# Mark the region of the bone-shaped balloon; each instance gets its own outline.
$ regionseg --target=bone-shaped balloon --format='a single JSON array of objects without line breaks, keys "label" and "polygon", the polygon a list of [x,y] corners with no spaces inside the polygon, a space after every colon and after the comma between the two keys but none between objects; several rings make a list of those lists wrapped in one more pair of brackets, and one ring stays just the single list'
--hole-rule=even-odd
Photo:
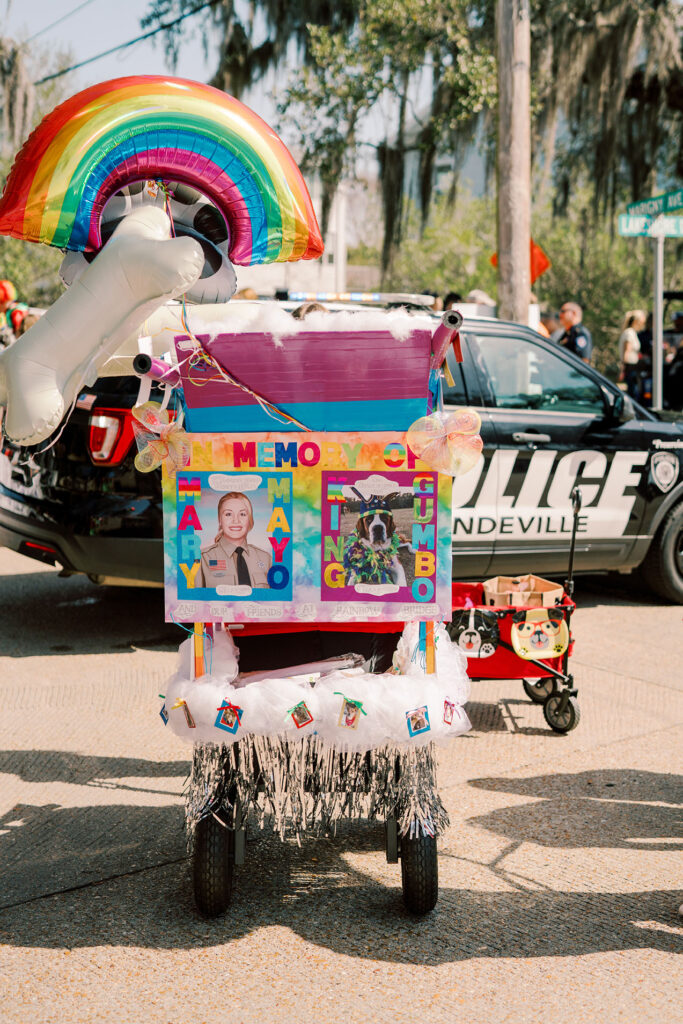
[{"label": "bone-shaped balloon", "polygon": [[138,209],[123,220],[108,243],[66,293],[15,344],[0,354],[0,405],[7,406],[3,432],[12,440],[23,445],[35,445],[48,438],[69,410],[83,385],[94,382],[100,367],[128,335],[169,299],[181,294],[197,280],[205,264],[201,246],[192,238],[171,238],[170,222],[163,210],[151,206]]}]

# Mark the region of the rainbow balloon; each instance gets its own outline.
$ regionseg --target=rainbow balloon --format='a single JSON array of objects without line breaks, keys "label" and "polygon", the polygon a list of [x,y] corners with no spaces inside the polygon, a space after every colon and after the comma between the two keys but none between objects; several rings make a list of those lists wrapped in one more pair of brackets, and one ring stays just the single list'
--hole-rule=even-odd
[{"label": "rainbow balloon", "polygon": [[230,236],[228,254],[233,263],[243,265],[316,258],[323,253],[323,245],[311,200],[299,168],[278,135],[259,117],[230,95],[197,82],[160,76],[136,76],[113,80],[88,88],[60,105],[40,123],[18,154],[0,202],[0,233],[72,250],[96,250],[101,247],[100,220],[107,201],[126,184],[147,179],[182,181],[203,193],[224,215]]}]

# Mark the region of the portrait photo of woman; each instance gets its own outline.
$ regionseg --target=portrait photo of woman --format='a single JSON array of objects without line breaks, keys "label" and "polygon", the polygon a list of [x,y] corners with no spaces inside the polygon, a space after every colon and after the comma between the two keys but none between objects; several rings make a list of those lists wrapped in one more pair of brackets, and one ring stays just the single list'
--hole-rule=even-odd
[{"label": "portrait photo of woman", "polygon": [[269,588],[268,572],[272,564],[272,554],[248,542],[248,534],[254,527],[254,516],[252,503],[248,496],[242,492],[232,491],[223,495],[218,502],[218,531],[213,544],[201,550],[201,559],[196,586],[208,588],[246,586],[256,589]]}]

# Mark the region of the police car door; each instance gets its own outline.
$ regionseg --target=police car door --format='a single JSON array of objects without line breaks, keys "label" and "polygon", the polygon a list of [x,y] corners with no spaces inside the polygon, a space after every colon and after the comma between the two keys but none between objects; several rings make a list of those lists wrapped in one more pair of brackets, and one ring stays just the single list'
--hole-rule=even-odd
[{"label": "police car door", "polygon": [[566,571],[572,521],[570,493],[576,484],[581,487],[583,502],[577,533],[576,568],[599,569],[623,567],[635,542],[645,504],[636,491],[647,457],[638,420],[620,424],[610,419],[608,396],[598,377],[579,360],[529,330],[500,323],[479,327],[467,337],[473,369],[481,378],[482,403],[490,418],[495,436],[495,449],[479,468],[455,483],[454,502],[457,506],[454,533],[460,520],[469,540],[486,541],[492,546],[494,573],[514,574],[523,572],[558,573]]},{"label": "police car door", "polygon": [[491,416],[491,410],[485,404],[482,387],[483,375],[477,371],[474,361],[478,354],[476,343],[471,346],[467,336],[461,331],[464,359],[462,364],[456,363],[451,349],[448,355],[448,364],[452,375],[453,385],[444,381],[444,406],[448,409],[470,406],[477,409],[482,419],[480,432],[484,445],[481,459],[475,467],[463,476],[453,480],[453,577],[459,579],[482,579],[486,577],[493,558],[493,548],[490,537],[485,530],[477,530],[478,517],[485,517],[494,524],[496,514],[495,495],[492,496],[493,504],[484,508],[483,502],[488,500],[485,493],[477,506],[477,520],[472,515],[472,508],[465,508],[476,493],[479,497],[479,484],[486,473],[484,469],[490,465],[497,447],[497,439]]}]

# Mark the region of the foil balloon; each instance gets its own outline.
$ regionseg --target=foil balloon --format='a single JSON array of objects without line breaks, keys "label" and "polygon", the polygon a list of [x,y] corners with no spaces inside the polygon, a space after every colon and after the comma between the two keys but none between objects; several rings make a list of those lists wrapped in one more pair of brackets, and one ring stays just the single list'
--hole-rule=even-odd
[{"label": "foil balloon", "polygon": [[69,250],[99,250],[102,245],[102,216],[108,201],[127,185],[147,179],[180,182],[200,192],[222,215],[229,238],[227,255],[233,264],[245,265],[316,258],[324,251],[311,200],[299,169],[282,141],[257,115],[225,92],[195,82],[162,76],[137,76],[113,80],[87,88],[56,108],[36,128],[16,158],[0,203],[0,233]]},{"label": "foil balloon", "polygon": [[199,276],[203,263],[202,249],[192,238],[171,238],[169,219],[162,210],[150,207],[139,209],[124,219],[107,245],[81,276],[17,342],[0,354],[0,405],[6,405],[4,432],[11,440],[24,445],[33,445],[48,439],[74,403],[83,384],[94,383],[100,367],[117,349],[123,340],[169,299],[185,292]]},{"label": "foil balloon", "polygon": [[422,418],[414,422],[408,431],[407,438],[408,445],[415,455],[431,468],[454,477],[464,474],[474,467],[481,457],[483,443],[479,432],[482,421],[474,409],[462,408],[450,413],[437,412]]},{"label": "foil balloon", "polygon": [[[191,237],[199,243],[204,254],[204,265],[200,278],[186,291],[186,297],[190,302],[203,304],[226,303],[236,291],[236,275],[228,256],[230,238],[225,220],[219,210],[198,191],[178,181],[159,182],[149,180],[130,184],[115,194],[107,203],[102,214],[100,229],[103,245],[107,242],[124,217],[141,206],[153,205],[165,211],[171,220],[174,237]],[[60,275],[65,285],[70,286],[98,254],[94,251],[67,251],[60,268]]]}]

